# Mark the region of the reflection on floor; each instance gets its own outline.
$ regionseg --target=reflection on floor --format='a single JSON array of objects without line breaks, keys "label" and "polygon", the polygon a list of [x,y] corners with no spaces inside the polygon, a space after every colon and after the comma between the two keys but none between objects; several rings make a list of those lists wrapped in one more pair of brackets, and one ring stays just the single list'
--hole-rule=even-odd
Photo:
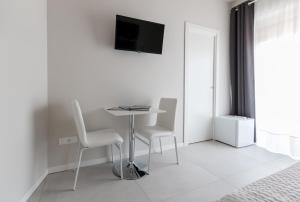
[{"label": "reflection on floor", "polygon": [[[29,202],[137,202],[144,202],[157,201],[172,202],[213,201],[237,189],[261,178],[283,169],[294,163],[295,161],[286,156],[269,152],[256,146],[252,146],[238,149],[217,142],[209,141],[180,148],[179,153],[181,162],[179,166],[175,164],[175,154],[173,150],[164,152],[162,156],[159,154],[153,154],[152,167],[151,174],[141,179],[133,181],[123,180],[121,181],[112,174],[110,163],[94,166],[81,168],[78,183],[78,187],[76,191],[71,190],[74,177],[73,171],[67,171],[48,175],[46,179],[32,196]],[[139,160],[147,160],[145,156]]]}]

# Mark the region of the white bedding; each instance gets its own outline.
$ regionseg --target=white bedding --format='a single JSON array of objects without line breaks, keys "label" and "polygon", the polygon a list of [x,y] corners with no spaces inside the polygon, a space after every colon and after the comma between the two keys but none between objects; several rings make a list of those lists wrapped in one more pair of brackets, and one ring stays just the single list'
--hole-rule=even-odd
[{"label": "white bedding", "polygon": [[234,193],[229,195],[225,196],[216,202],[300,202],[300,163],[297,163],[286,169],[248,185]]}]

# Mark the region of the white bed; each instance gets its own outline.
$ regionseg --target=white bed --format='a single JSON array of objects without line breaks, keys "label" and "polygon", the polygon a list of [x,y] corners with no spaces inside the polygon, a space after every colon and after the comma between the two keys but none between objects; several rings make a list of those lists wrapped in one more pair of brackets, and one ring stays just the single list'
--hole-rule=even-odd
[{"label": "white bed", "polygon": [[216,202],[300,202],[300,163],[297,163],[286,169],[264,178],[257,181],[229,195],[225,196]]}]

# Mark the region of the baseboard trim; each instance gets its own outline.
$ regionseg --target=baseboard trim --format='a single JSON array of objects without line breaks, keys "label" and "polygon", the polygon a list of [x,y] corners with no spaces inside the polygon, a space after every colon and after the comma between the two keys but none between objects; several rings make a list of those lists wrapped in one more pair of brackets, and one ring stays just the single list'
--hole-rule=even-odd
[{"label": "baseboard trim", "polygon": [[[85,167],[94,165],[101,164],[108,162],[110,160],[106,157],[102,157],[102,158],[95,159],[82,161],[80,167]],[[69,170],[74,168],[74,163],[68,163],[70,164],[61,165],[53,167],[48,168],[48,173],[50,174],[64,171]]]},{"label": "baseboard trim", "polygon": [[[83,161],[82,160],[81,167],[85,167],[95,165],[101,164],[109,162],[109,158],[107,157],[103,157],[101,158],[89,160]],[[53,167],[48,168],[48,174],[49,174],[66,171],[74,168],[74,163],[68,163],[70,164],[61,165]],[[142,151],[137,151],[135,154],[136,156],[140,156],[148,154],[148,150],[140,150]],[[164,146],[163,147],[163,151],[174,149],[174,145],[166,145]],[[178,143],[178,148],[183,147],[188,145],[184,143]],[[154,152],[160,152],[160,148],[158,147],[153,148]],[[123,156],[128,157],[128,153],[127,153]]]},{"label": "baseboard trim", "polygon": [[48,174],[48,170],[46,170],[42,175],[29,190],[28,190],[20,201],[21,202],[27,202],[27,201],[32,195],[39,186],[47,176]]}]

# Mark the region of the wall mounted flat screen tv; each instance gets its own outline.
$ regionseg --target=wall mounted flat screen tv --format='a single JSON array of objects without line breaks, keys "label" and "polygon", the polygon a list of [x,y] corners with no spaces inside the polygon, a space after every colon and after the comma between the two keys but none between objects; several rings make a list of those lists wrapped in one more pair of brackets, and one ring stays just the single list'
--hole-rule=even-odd
[{"label": "wall mounted flat screen tv", "polygon": [[116,18],[115,44],[115,49],[122,50],[141,52],[151,53],[158,54],[162,54],[163,41],[164,33],[164,25],[162,24],[137,19],[119,15],[117,15]]}]

